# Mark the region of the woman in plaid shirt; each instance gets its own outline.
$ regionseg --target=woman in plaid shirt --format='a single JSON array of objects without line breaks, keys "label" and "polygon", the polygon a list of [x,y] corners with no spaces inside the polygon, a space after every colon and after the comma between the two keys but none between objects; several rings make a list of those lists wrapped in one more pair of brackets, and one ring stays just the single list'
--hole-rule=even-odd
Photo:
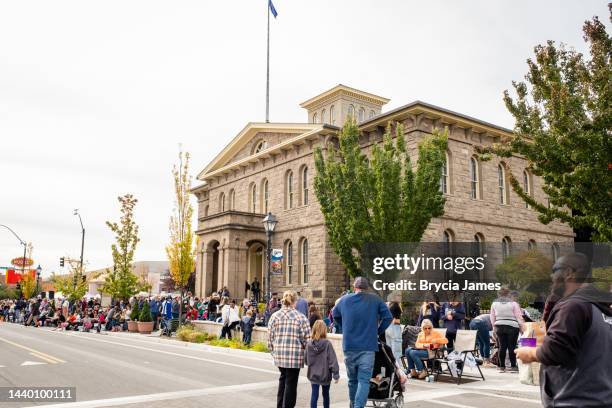
[{"label": "woman in plaid shirt", "polygon": [[282,308],[271,316],[268,325],[268,347],[272,354],[274,361],[280,372],[279,385],[277,396],[277,408],[295,408],[299,371],[304,365],[304,356],[306,344],[311,337],[311,332],[309,322],[306,317],[295,309],[297,298],[296,292],[289,290],[283,293]]}]

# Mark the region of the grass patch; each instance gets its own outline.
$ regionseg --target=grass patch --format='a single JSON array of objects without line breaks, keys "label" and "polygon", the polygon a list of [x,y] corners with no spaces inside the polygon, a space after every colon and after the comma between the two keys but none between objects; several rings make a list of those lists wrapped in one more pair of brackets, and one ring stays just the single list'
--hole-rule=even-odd
[{"label": "grass patch", "polygon": [[212,346],[261,352],[269,352],[269,351],[265,343],[259,342],[252,343],[249,345],[244,344],[238,338],[230,339],[219,339],[215,336],[195,329],[192,325],[183,325],[177,332],[177,338],[182,341],[196,343],[205,343]]}]

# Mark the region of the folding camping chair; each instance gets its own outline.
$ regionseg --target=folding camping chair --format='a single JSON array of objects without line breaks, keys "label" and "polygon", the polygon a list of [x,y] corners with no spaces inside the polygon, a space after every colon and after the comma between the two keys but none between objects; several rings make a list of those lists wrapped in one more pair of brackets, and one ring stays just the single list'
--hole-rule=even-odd
[{"label": "folding camping chair", "polygon": [[[438,349],[433,350],[434,352],[432,357],[420,358],[423,362],[428,375],[432,375],[435,371],[438,372],[441,370],[439,364],[435,364],[435,359],[444,357],[446,349],[447,347],[443,346]],[[408,357],[403,353],[401,358],[401,362],[405,372],[408,373],[409,370],[408,365]],[[447,328],[434,328],[434,330],[440,333],[442,337],[445,337]],[[415,335],[414,340],[408,346],[404,348],[404,352],[409,347],[414,347],[416,339]],[[415,328],[418,330],[416,334],[417,336],[421,329],[414,326],[410,326],[410,328]],[[404,330],[406,333],[408,326]]]},{"label": "folding camping chair", "polygon": [[[454,359],[454,363],[456,364],[457,384],[460,385],[462,377],[471,378],[479,378],[486,380],[480,368],[480,364],[476,360],[476,367],[480,375],[478,376],[464,373],[468,355],[471,355],[475,359],[478,352],[476,340],[477,336],[477,330],[458,330],[454,344],[454,350],[460,354],[460,359]],[[448,355],[444,357],[435,359],[435,363],[441,364],[446,364],[447,369],[450,376],[454,378],[449,363]],[[435,374],[437,379],[439,375],[445,373],[440,369]]]}]

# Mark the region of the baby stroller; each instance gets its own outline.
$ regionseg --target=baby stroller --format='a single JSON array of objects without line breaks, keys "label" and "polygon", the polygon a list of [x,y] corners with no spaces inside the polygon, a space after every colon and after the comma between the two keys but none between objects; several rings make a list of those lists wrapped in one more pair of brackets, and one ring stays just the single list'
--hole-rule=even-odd
[{"label": "baby stroller", "polygon": [[379,341],[379,348],[375,355],[375,359],[373,373],[370,382],[370,387],[366,407],[399,408],[403,407],[403,390],[400,377],[399,369],[396,367],[391,348],[383,342]]}]

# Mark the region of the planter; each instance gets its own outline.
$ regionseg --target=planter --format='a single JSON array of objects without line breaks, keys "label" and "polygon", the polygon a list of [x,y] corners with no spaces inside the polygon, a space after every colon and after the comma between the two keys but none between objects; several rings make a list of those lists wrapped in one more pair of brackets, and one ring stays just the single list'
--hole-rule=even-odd
[{"label": "planter", "polygon": [[154,322],[137,322],[138,330],[139,333],[144,334],[149,334],[152,332],[153,328]]},{"label": "planter", "polygon": [[130,320],[126,323],[128,323],[128,331],[133,333],[138,332],[138,323],[139,322]]}]

